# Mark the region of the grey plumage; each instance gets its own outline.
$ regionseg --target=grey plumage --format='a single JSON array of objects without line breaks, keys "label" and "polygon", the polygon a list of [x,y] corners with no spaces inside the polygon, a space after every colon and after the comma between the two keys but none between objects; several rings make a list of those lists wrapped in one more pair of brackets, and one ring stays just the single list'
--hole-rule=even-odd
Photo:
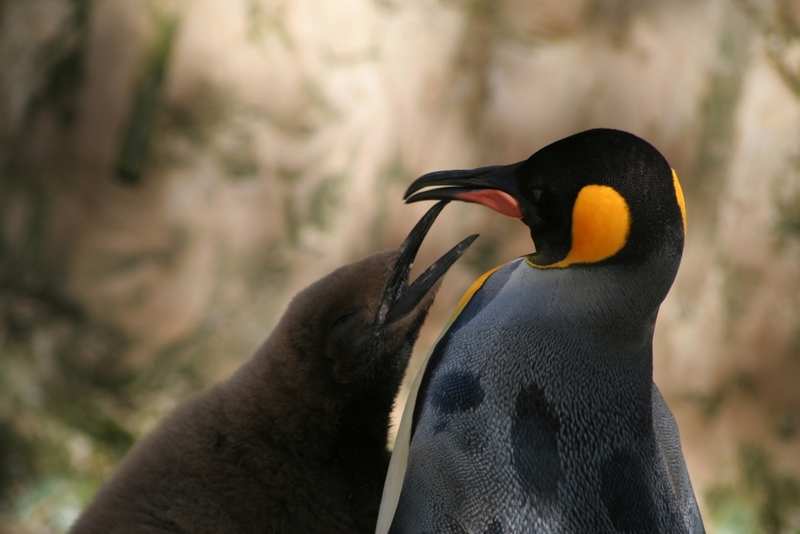
[{"label": "grey plumage", "polygon": [[[453,186],[421,192],[411,199],[444,198],[484,203],[529,224],[538,252],[513,261],[492,272],[469,291],[466,303],[431,352],[404,419],[384,492],[377,534],[449,533],[696,533],[704,531],[681,451],[677,425],[652,380],[652,337],[658,310],[677,272],[683,244],[682,196],[668,165],[653,147],[627,133],[596,129],[553,144],[520,164],[467,171],[442,172],[423,177],[410,187],[411,192],[428,185]],[[593,235],[589,225],[622,216],[621,245],[606,254],[605,231]],[[577,220],[574,207],[582,194],[599,202]],[[484,194],[489,187],[509,195]],[[596,217],[596,208],[609,210],[605,217]],[[602,243],[595,250],[586,235]],[[597,254],[597,260],[569,260]]]},{"label": "grey plumage", "polygon": [[652,397],[654,430],[660,454],[664,461],[682,515],[690,533],[704,532],[704,528],[685,462],[683,456],[678,426],[671,412],[657,387],[653,383],[653,393]]}]

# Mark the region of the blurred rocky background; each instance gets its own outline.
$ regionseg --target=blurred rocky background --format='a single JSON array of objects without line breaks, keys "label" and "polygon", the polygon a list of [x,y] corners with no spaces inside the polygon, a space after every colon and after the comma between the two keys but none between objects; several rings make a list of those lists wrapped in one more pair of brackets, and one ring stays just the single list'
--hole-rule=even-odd
[{"label": "blurred rocky background", "polygon": [[[431,170],[517,162],[551,141],[599,125],[626,129],[651,141],[666,155],[682,180],[689,210],[689,231],[682,269],[661,314],[655,350],[655,377],[680,423],[688,465],[710,533],[800,533],[800,3],[796,0],[63,0],[3,0],[0,4],[0,533],[63,533],[133,442],[184,398],[233,372],[265,338],[293,294],[331,269],[374,251],[396,247],[427,206],[402,204],[402,192],[414,177]],[[417,261],[424,267],[462,237],[477,231],[483,235],[449,275],[419,342],[412,372],[429,348],[461,293],[482,271],[532,250],[525,227],[482,207],[451,204],[439,219]]]}]

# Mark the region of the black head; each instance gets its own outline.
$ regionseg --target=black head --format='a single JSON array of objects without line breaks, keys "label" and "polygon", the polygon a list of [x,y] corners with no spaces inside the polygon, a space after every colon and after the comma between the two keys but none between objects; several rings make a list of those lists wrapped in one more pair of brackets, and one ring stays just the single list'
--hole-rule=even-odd
[{"label": "black head", "polygon": [[[629,133],[608,129],[594,129],[573,135],[542,148],[525,161],[505,166],[496,166],[464,171],[446,171],[431,173],[416,180],[406,192],[407,202],[432,199],[459,200],[484,204],[506,215],[519,218],[529,227],[537,251],[527,258],[534,267],[559,268],[600,264],[636,265],[657,256],[673,259],[675,272],[682,252],[685,232],[685,210],[682,192],[676,175],[662,155],[649,143]],[[415,193],[428,186],[449,186]]]}]

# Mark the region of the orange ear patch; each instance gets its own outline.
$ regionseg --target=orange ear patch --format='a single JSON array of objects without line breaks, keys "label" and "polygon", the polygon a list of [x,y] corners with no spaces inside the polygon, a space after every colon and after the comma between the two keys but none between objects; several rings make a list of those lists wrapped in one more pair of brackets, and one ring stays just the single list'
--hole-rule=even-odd
[{"label": "orange ear patch", "polygon": [[544,266],[535,266],[541,268],[560,268],[579,263],[595,263],[611,257],[624,247],[630,231],[630,211],[627,203],[621,195],[611,187],[603,185],[587,185],[580,190],[572,210],[572,246],[567,256],[559,262]]},{"label": "orange ear patch", "polygon": [[683,224],[684,234],[686,233],[687,229],[687,223],[685,203],[684,197],[681,186],[678,179],[676,171],[672,168],[673,185],[675,190],[677,202],[679,206],[681,212]]}]

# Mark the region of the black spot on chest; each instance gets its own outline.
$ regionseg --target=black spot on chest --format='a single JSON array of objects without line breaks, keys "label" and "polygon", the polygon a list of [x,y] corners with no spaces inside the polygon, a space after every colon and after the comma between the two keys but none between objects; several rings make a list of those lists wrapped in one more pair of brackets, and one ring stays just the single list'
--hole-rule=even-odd
[{"label": "black spot on chest", "polygon": [[656,515],[655,505],[649,480],[648,471],[641,456],[627,451],[616,451],[603,465],[601,470],[602,498],[614,527],[621,533],[650,533],[659,531]]},{"label": "black spot on chest", "polygon": [[440,411],[446,414],[461,412],[478,407],[484,399],[485,393],[476,374],[460,371],[451,371],[435,379],[430,392],[431,403]]},{"label": "black spot on chest", "polygon": [[[485,281],[483,286],[477,291],[441,338],[432,351],[426,370],[421,382],[417,400],[413,413],[410,437],[414,436],[422,409],[431,400],[432,392],[431,378],[445,357],[459,357],[448,350],[451,339],[460,329],[464,327],[498,295],[508,281],[515,268],[511,265],[507,265],[494,273]],[[444,426],[440,423],[436,425],[440,430]]]},{"label": "black spot on chest", "polygon": [[501,524],[499,520],[495,519],[487,526],[483,534],[505,534]]},{"label": "black spot on chest", "polygon": [[558,436],[560,425],[558,418],[541,389],[535,384],[530,384],[523,389],[517,397],[511,432],[513,459],[515,468],[523,490],[538,499],[553,500],[556,496],[559,481],[563,473],[558,448]]}]

